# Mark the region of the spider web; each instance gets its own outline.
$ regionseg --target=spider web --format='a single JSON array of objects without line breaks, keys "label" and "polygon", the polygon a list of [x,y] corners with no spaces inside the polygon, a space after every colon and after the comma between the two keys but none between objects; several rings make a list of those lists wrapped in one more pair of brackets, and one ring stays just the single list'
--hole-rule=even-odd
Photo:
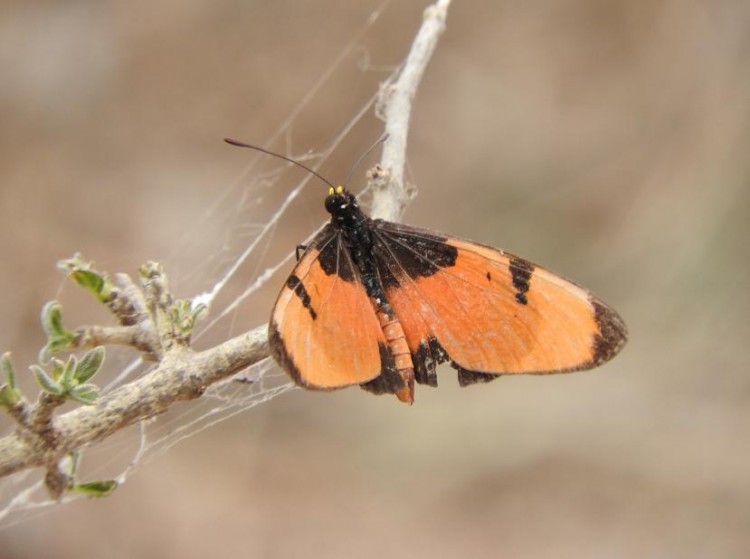
[{"label": "spider web", "polygon": [[[192,344],[201,350],[265,322],[284,270],[290,268],[294,255],[293,244],[311,238],[320,224],[324,213],[310,210],[320,208],[321,186],[314,183],[309,201],[303,198],[307,185],[317,179],[273,158],[247,151],[250,163],[235,181],[221,189],[213,204],[194,219],[184,236],[176,241],[172,253],[161,259],[174,293],[181,298],[191,293],[193,301],[205,303],[209,309],[195,329]],[[356,131],[366,126],[366,117],[372,118],[379,86],[397,73],[399,65],[377,66],[371,61],[376,59],[365,40],[381,31],[377,23],[388,4],[387,0],[374,10],[321,76],[262,146],[286,154],[318,171],[336,149]],[[104,441],[82,450],[78,480],[115,479],[120,487],[145,464],[169,451],[173,446],[232,417],[296,389],[285,374],[268,358],[234,376],[209,387],[200,399],[174,405],[167,413],[123,430]],[[359,83],[366,82],[352,112],[344,114],[330,141],[317,152],[295,152],[294,128],[299,119],[313,108],[316,102],[327,95],[337,73],[355,74]],[[51,500],[38,469],[26,470],[0,480],[0,530],[48,512],[52,507],[78,500],[81,496],[67,492],[60,501]],[[109,347],[104,370],[97,377],[103,394],[146,374],[154,365],[133,357],[133,351]],[[306,230],[283,235],[277,233],[291,221],[306,224]],[[361,136],[371,143],[378,137],[377,129],[369,128]],[[220,246],[211,246],[207,239],[221,238]],[[72,460],[62,464],[63,469],[72,465]],[[249,325],[247,316],[257,317]],[[301,235],[290,241],[291,234]]]}]

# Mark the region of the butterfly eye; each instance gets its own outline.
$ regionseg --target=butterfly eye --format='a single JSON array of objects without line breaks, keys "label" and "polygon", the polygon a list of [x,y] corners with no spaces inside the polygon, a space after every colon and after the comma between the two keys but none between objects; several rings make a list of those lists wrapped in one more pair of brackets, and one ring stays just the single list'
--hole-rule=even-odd
[{"label": "butterfly eye", "polygon": [[[325,198],[325,208],[328,213],[332,214],[336,211],[337,207],[337,199],[336,201],[337,196],[332,192]],[[332,187],[330,191],[333,191]]]}]

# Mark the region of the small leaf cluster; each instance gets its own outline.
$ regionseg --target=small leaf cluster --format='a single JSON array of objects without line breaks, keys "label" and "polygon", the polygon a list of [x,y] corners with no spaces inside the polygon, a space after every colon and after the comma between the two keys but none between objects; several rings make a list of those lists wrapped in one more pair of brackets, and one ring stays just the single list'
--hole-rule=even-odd
[{"label": "small leaf cluster", "polygon": [[[56,450],[60,433],[56,431],[54,417],[56,408],[71,400],[86,406],[95,405],[101,390],[91,381],[101,368],[105,355],[104,345],[112,343],[129,345],[158,360],[175,345],[189,346],[191,333],[198,317],[207,307],[199,301],[173,299],[160,263],[149,262],[140,269],[140,288],[125,274],[117,274],[114,282],[106,273],[98,271],[77,253],[73,258],[58,262],[58,268],[107,307],[119,324],[112,326],[84,326],[71,330],[65,327],[60,302],[51,301],[44,305],[41,314],[41,323],[47,339],[39,354],[38,363],[28,367],[42,390],[35,402],[29,402],[17,387],[14,367],[9,353],[0,356],[0,405],[18,424],[25,437],[34,436],[51,450]],[[53,498],[60,498],[66,491],[89,496],[106,496],[118,487],[117,479],[76,482],[76,472],[80,456],[78,451],[57,455],[54,462],[48,462],[45,484]],[[91,348],[82,356],[66,353],[87,347]],[[64,457],[72,460],[70,468],[63,467]]]},{"label": "small leaf cluster", "polygon": [[196,322],[197,318],[202,312],[206,310],[206,305],[202,303],[194,304],[190,299],[179,299],[170,307],[170,318],[172,323],[181,336],[189,336]]},{"label": "small leaf cluster", "polygon": [[31,365],[31,370],[42,389],[47,393],[67,399],[71,399],[85,405],[92,405],[98,396],[99,390],[97,386],[88,382],[100,369],[104,359],[105,352],[103,347],[99,346],[88,351],[80,360],[74,355],[70,355],[66,362],[52,357],[51,362],[51,371],[46,371],[38,365]]}]

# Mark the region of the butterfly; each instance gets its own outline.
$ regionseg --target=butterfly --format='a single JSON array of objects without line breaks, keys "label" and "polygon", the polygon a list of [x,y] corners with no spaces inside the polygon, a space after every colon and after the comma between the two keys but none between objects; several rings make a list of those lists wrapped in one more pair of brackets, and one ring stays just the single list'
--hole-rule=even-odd
[{"label": "butterfly", "polygon": [[[341,186],[334,186],[312,170],[284,156],[279,156],[312,172],[330,185],[324,206],[332,218],[298,254],[298,260],[276,299],[269,323],[268,336],[272,356],[300,387],[316,390],[330,390],[355,385],[375,394],[394,394],[402,402],[413,404],[415,383],[437,386],[436,366],[447,361],[456,369],[460,386],[488,382],[506,374],[546,374],[592,369],[612,359],[627,342],[627,328],[617,312],[589,291],[537,265],[499,249],[425,229],[368,217],[360,208],[356,196]],[[229,139],[232,144],[277,154]]]}]

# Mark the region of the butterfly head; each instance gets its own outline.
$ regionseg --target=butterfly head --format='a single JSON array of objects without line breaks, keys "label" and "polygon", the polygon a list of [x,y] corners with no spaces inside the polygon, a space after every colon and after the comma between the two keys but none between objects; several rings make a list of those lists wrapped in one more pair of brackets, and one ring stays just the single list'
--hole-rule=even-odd
[{"label": "butterfly head", "polygon": [[328,195],[325,200],[325,209],[337,220],[344,220],[349,216],[358,211],[359,207],[355,196],[340,185],[338,186],[329,188]]}]

